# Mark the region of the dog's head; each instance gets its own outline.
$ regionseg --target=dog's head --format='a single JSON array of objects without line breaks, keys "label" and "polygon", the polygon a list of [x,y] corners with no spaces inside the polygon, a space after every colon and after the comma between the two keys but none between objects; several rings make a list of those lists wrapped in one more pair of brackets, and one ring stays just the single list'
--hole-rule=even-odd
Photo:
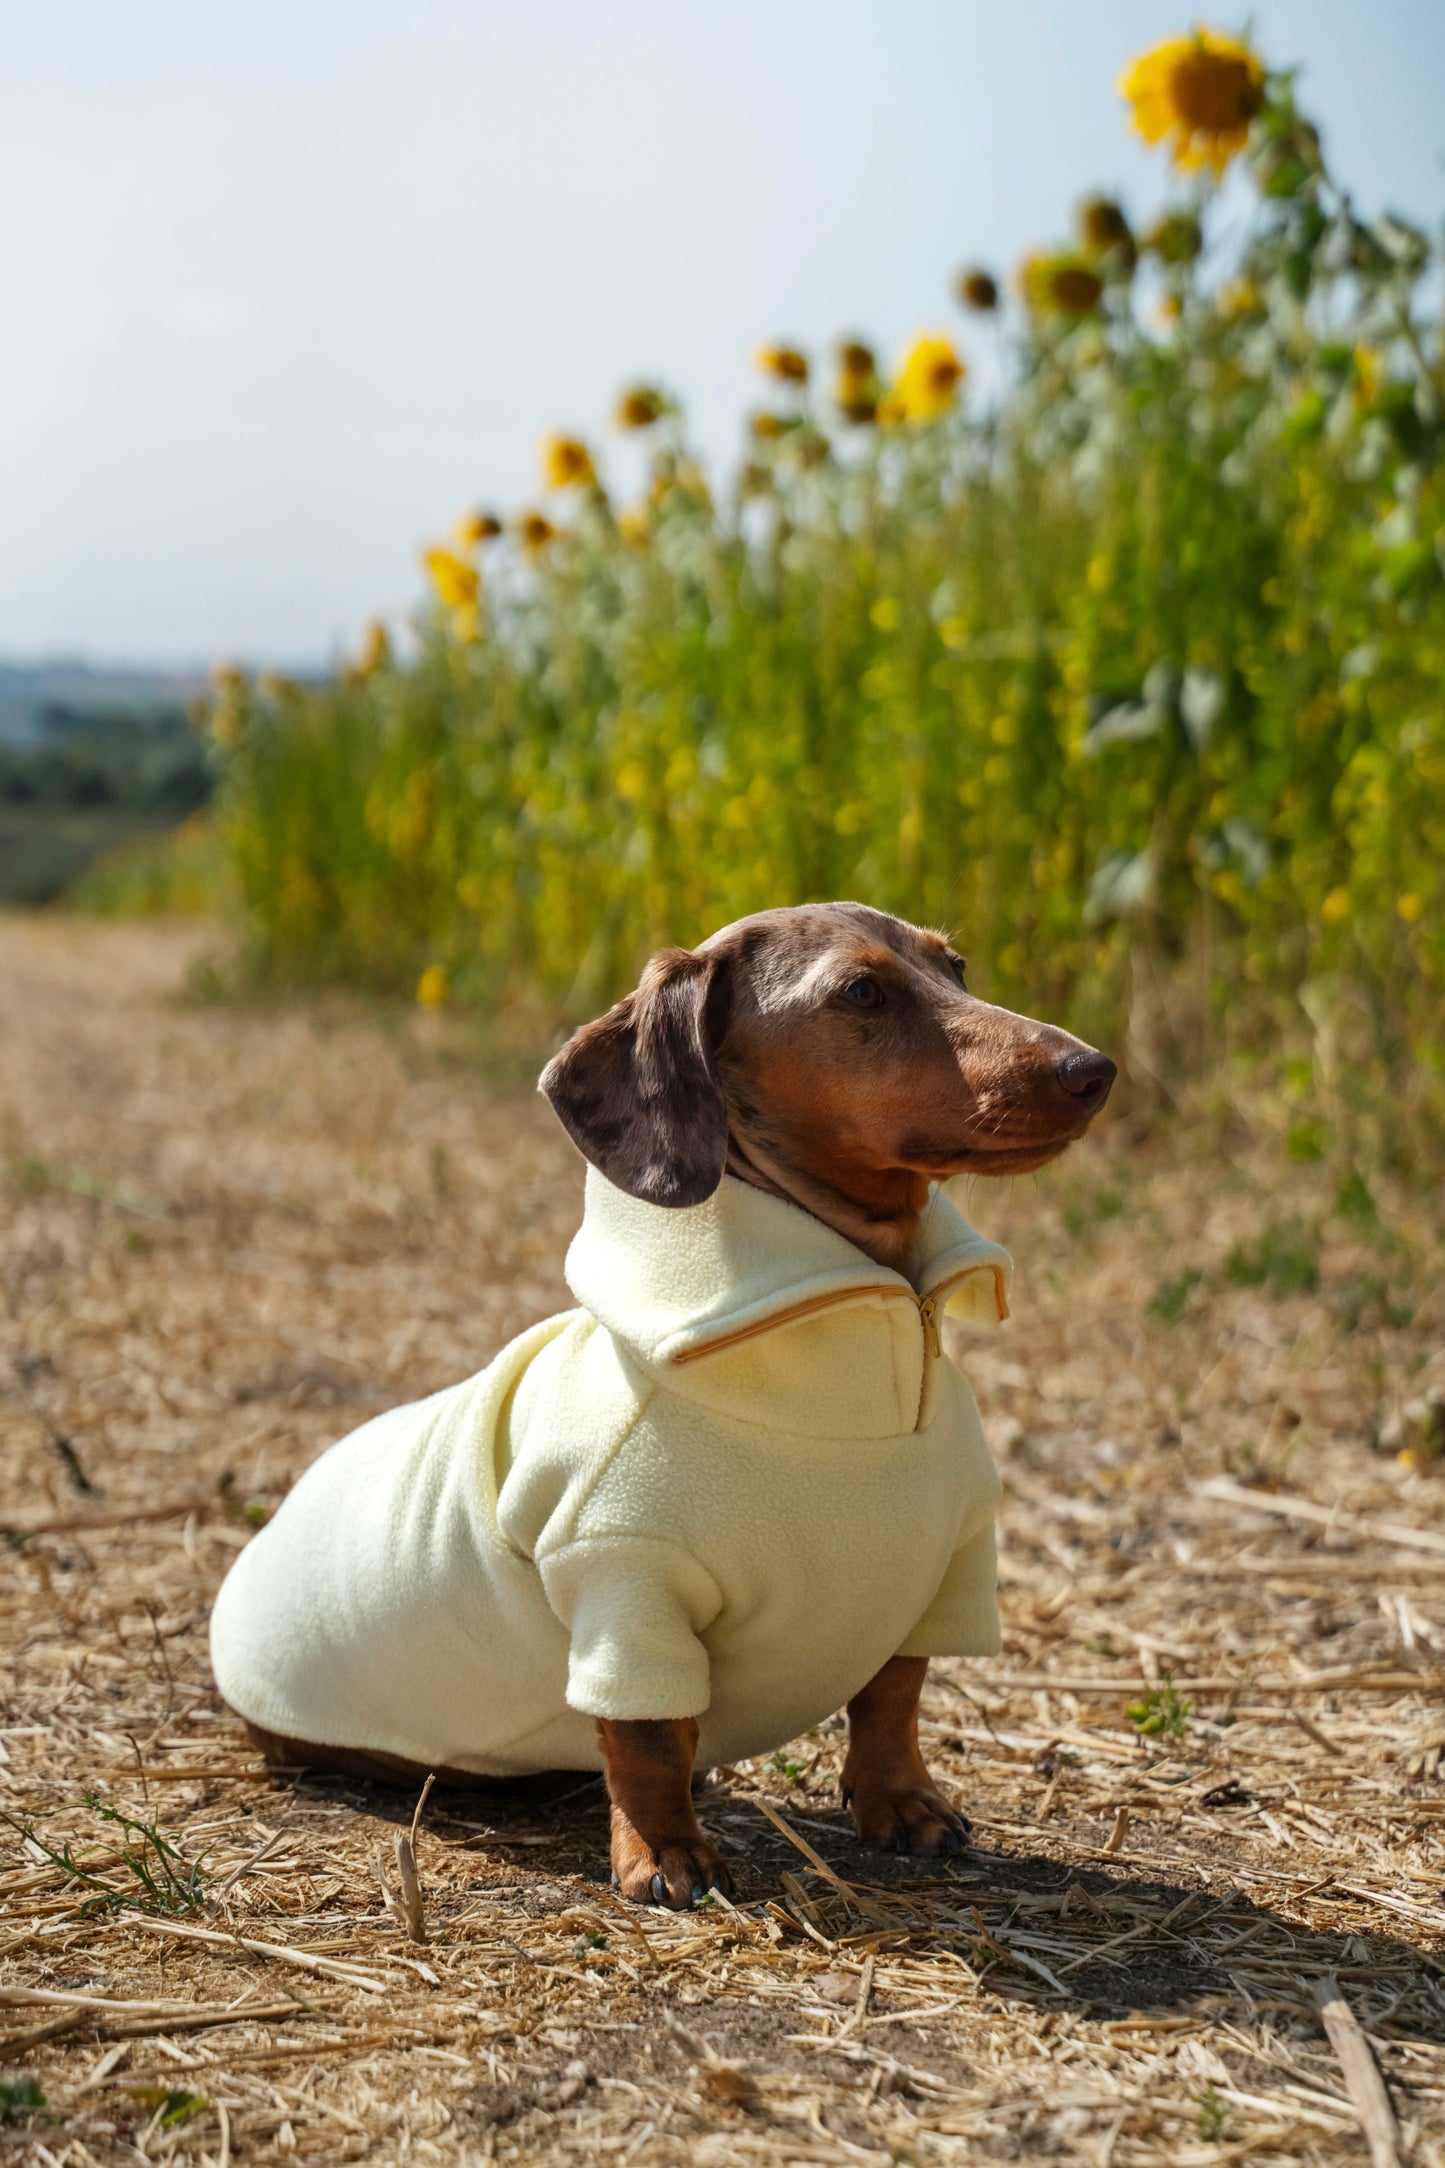
[{"label": "dog's head", "polygon": [[1108,1097],[1116,1065],[1065,1031],[990,1005],[967,991],[962,960],[944,936],[852,902],[760,912],[720,930],[694,951],[666,950],[651,959],[635,992],[574,1035],[543,1072],[540,1085],[583,1154],[620,1188],[660,1206],[688,1206],[710,1197],[729,1166],[833,1219],[820,1198],[840,1198],[874,1219],[917,1215],[929,1181],[963,1173],[1002,1175],[1040,1168],[1082,1134]]}]

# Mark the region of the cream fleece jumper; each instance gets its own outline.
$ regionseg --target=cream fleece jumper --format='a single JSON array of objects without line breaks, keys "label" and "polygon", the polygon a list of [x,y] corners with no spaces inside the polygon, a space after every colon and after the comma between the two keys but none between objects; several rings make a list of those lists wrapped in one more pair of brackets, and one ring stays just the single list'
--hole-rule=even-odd
[{"label": "cream fleece jumper", "polygon": [[675,1211],[636,1201],[589,1169],[584,1222],[567,1255],[567,1278],[582,1307],[524,1331],[476,1377],[372,1420],[321,1455],[233,1566],[215,1603],[210,1644],[218,1688],[239,1713],[281,1735],[495,1775],[601,1766],[593,1719],[698,1717],[701,1766],[769,1751],[835,1712],[894,1655],[988,1654],[998,1649],[993,1518],[998,1486],[969,1388],[940,1351],[936,1320],[944,1310],[978,1320],[1005,1316],[1010,1262],[935,1191],[924,1216],[918,1284],[877,1264],[820,1220],[728,1176],[708,1202]]}]

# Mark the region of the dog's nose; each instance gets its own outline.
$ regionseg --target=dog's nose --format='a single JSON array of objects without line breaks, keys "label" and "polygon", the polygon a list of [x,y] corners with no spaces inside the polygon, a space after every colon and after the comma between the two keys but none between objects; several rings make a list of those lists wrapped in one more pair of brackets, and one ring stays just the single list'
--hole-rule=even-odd
[{"label": "dog's nose", "polygon": [[1068,1093],[1082,1102],[1092,1112],[1098,1111],[1105,1102],[1117,1073],[1116,1064],[1106,1055],[1094,1050],[1083,1050],[1066,1055],[1058,1064],[1056,1073],[1060,1082]]}]

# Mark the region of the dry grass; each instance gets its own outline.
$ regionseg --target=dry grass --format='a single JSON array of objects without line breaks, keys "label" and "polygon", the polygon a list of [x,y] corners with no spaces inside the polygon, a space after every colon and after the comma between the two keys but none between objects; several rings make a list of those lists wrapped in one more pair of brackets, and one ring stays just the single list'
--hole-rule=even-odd
[{"label": "dry grass", "polygon": [[[827,2162],[1319,2163],[1370,2158],[1345,2069],[1320,2024],[1334,1975],[1382,2070],[1400,2130],[1374,2157],[1445,2162],[1445,1613],[1440,1470],[1411,1470],[1370,1441],[1400,1403],[1445,1376],[1439,1204],[1383,1197],[1380,1222],[1340,1215],[1324,1173],[1241,1154],[1178,1168],[1181,1131],[1147,1158],[1115,1132],[1033,1185],[976,1193],[971,1209],[1019,1255],[1017,1322],[964,1351],[1006,1473],[1003,1658],[941,1667],[927,1705],[930,1753],[975,1819],[975,1849],[951,1867],[860,1854],[836,1806],[837,1727],[712,1781],[701,1811],[737,1866],[739,1900],[685,1918],[621,1907],[608,1893],[600,1786],[572,1777],[481,1795],[434,1792],[414,1838],[425,1944],[397,1862],[417,1801],[327,1779],[265,1778],[210,1688],[206,1606],[250,1524],[320,1448],[373,1409],[475,1370],[514,1329],[567,1300],[559,1266],[580,1198],[575,1162],[540,1101],[488,1082],[436,1020],[370,1021],[349,1006],[204,1012],[173,999],[192,935],[178,929],[0,921],[0,1129],[6,1226],[0,1253],[0,1510],[12,1533],[1,1589],[0,1809],[100,1881],[154,1907],[116,1907],[9,1828],[0,1849],[0,2080],[19,2119],[32,2081],[53,2118],[0,2124],[0,2157],[42,2162],[313,2160]],[[174,1844],[169,1882],[152,1841],[98,1816],[89,1791]],[[147,1897],[126,1845],[170,1906]]]}]

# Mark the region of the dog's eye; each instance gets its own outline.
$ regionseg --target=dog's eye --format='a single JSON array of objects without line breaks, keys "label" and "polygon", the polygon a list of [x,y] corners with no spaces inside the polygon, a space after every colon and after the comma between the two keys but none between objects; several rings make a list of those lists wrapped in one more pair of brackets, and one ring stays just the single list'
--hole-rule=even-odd
[{"label": "dog's eye", "polygon": [[955,955],[949,955],[946,959],[947,965],[957,984],[961,987],[965,986],[966,963],[963,958]]},{"label": "dog's eye", "polygon": [[861,1008],[875,1008],[883,1003],[883,992],[876,980],[868,977],[860,977],[844,988],[842,998],[851,1005]]}]

